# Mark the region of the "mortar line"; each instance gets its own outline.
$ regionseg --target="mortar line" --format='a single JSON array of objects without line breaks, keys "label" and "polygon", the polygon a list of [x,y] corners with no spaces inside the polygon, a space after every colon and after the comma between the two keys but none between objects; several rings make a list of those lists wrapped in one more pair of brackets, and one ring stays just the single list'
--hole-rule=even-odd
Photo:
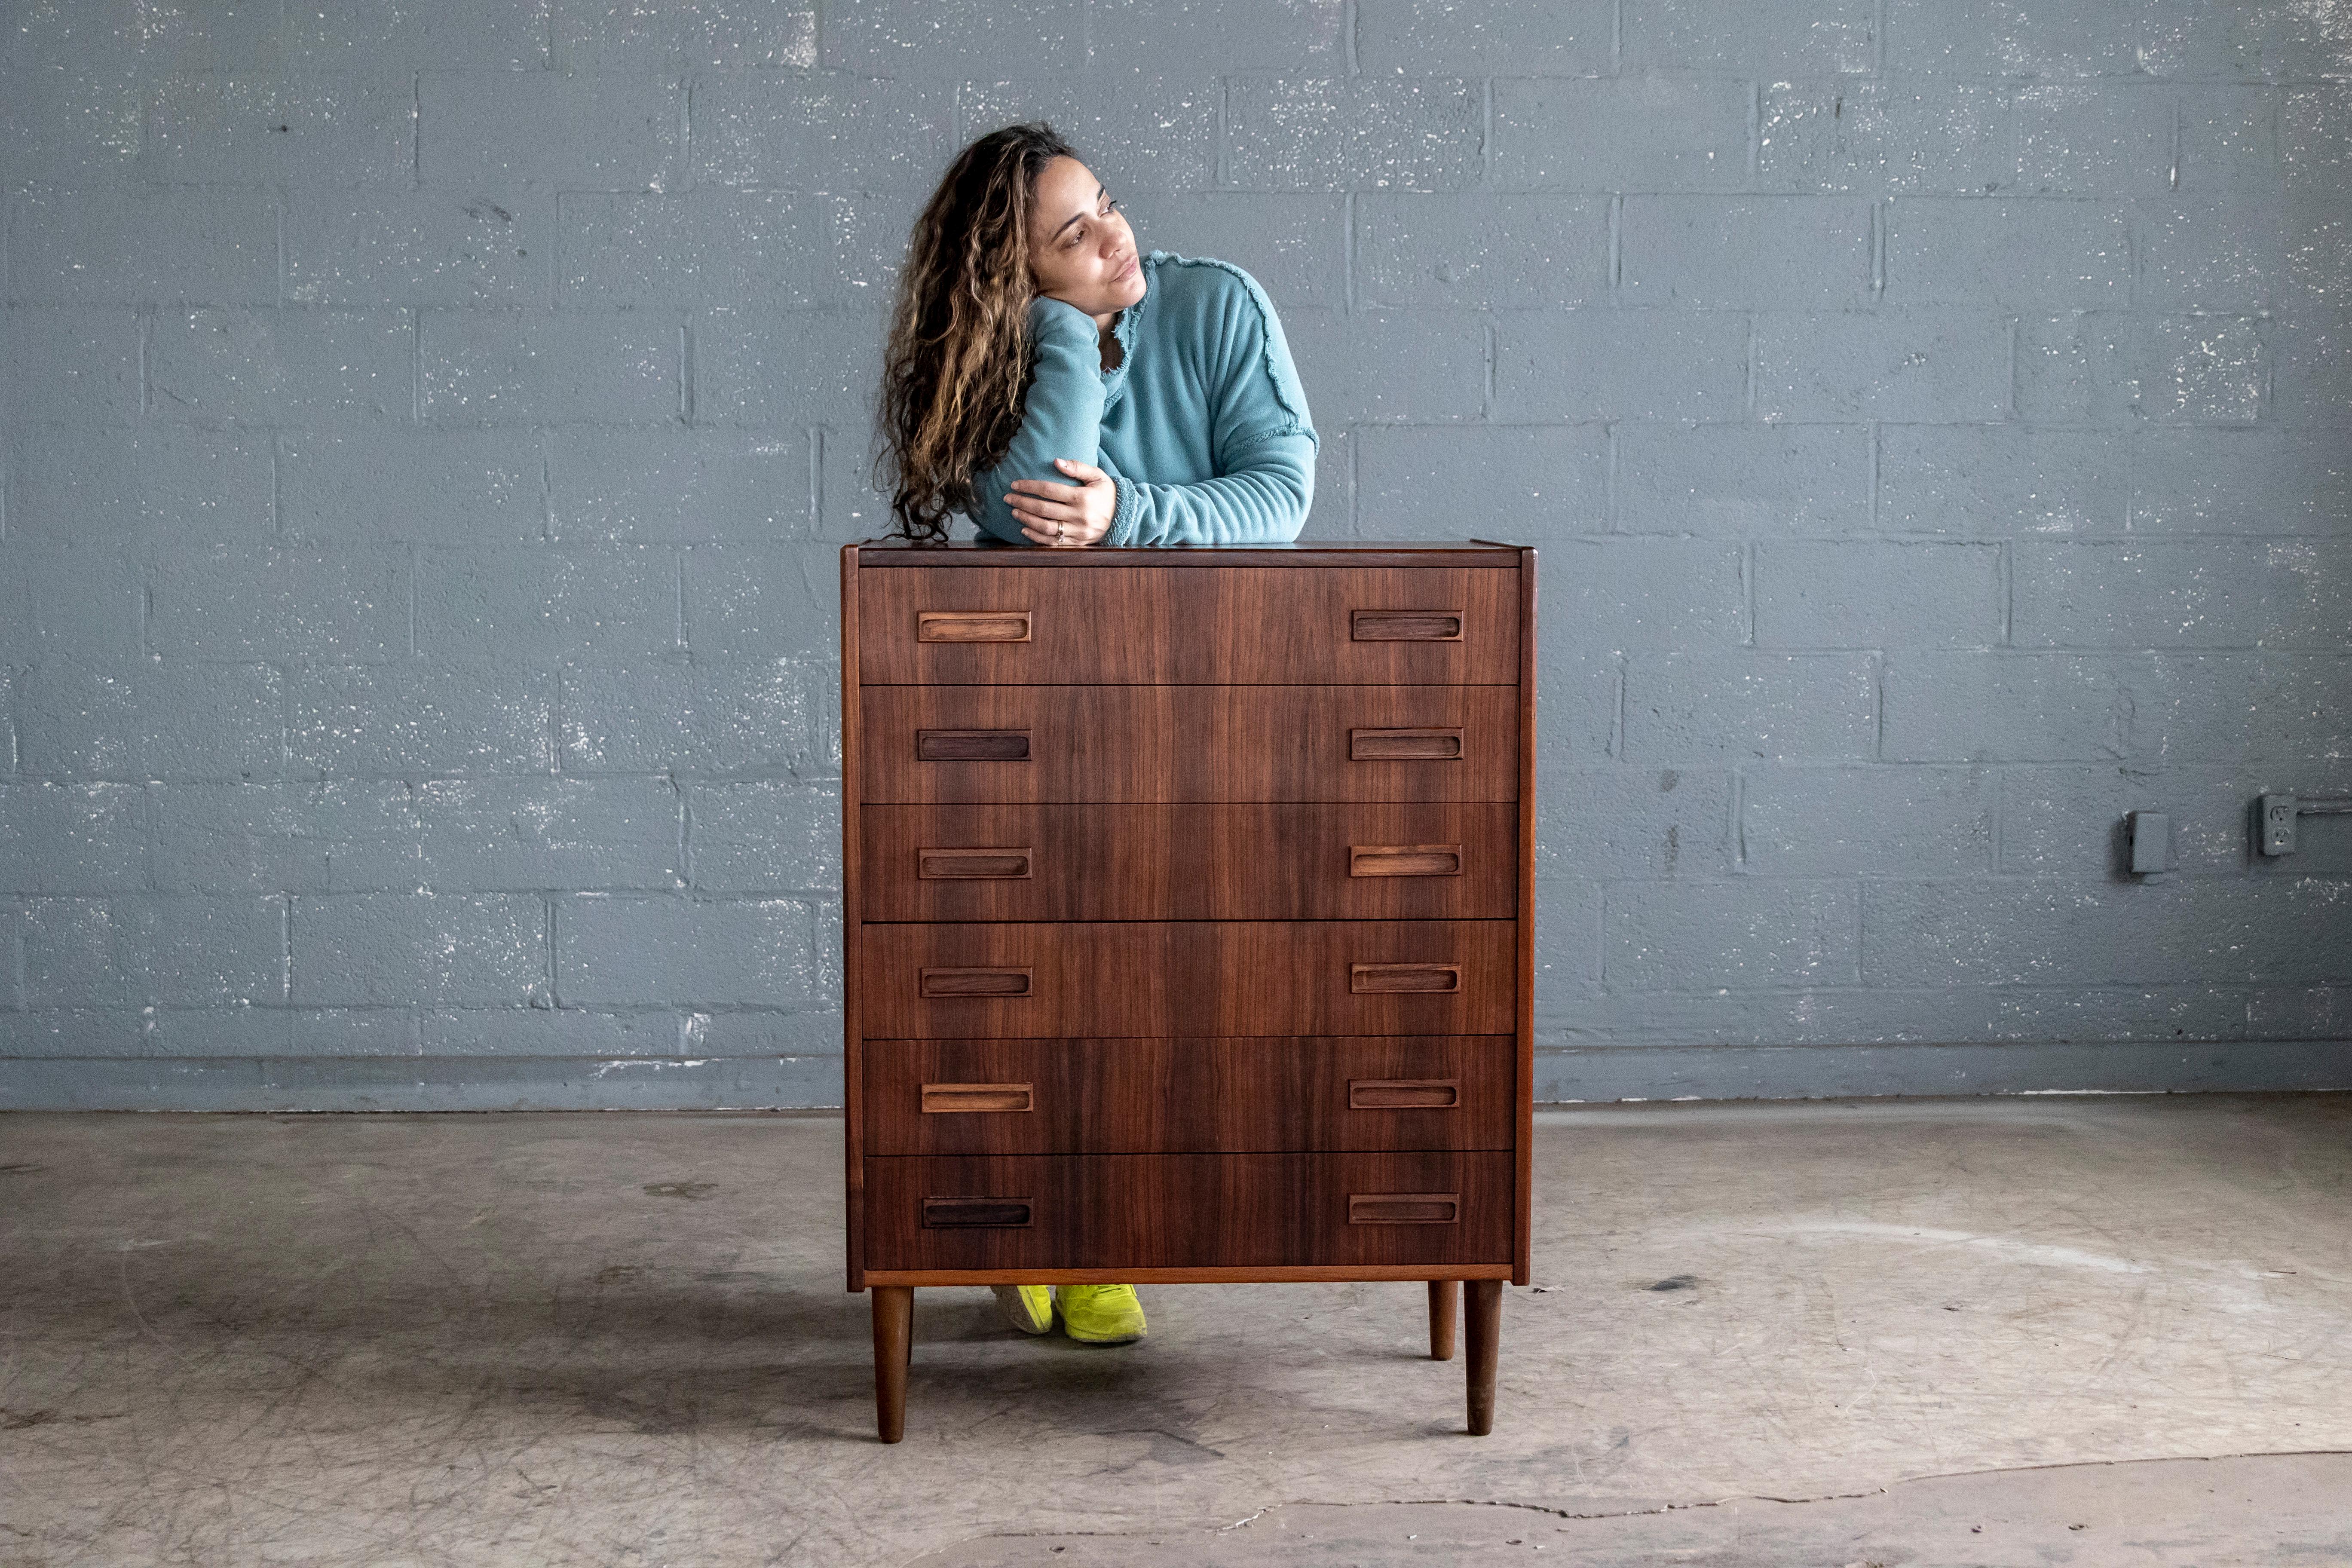
[{"label": "mortar line", "polygon": [[823,471],[826,431],[823,426],[808,427],[806,443],[809,514],[813,536],[822,536],[824,524],[824,498]]},{"label": "mortar line", "polygon": [[1755,605],[1755,580],[1754,541],[1746,541],[1741,543],[1738,556],[1743,593],[1745,624],[1743,644],[1751,648],[1757,646]]},{"label": "mortar line", "polygon": [[1760,182],[1761,110],[1761,78],[1749,81],[1749,95],[1747,144],[1748,184],[1752,188]]},{"label": "mortar line", "polygon": [[1351,189],[1343,195],[1343,314],[1352,317],[1356,304],[1355,271],[1356,268],[1356,192]]},{"label": "mortar line", "polygon": [[1611,19],[1611,56],[1610,73],[1612,78],[1622,74],[1622,42],[1623,0],[1613,0]]},{"label": "mortar line", "polygon": [[1622,222],[1623,194],[1612,192],[1607,215],[1607,287],[1611,305],[1622,305],[1620,292],[1622,286]]},{"label": "mortar line", "polygon": [[690,321],[680,324],[678,365],[679,385],[679,422],[692,426],[696,413],[693,397],[695,363],[693,328]]},{"label": "mortar line", "polygon": [[421,70],[412,71],[411,165],[412,190],[421,188]]},{"label": "mortar line", "polygon": [[689,630],[688,623],[686,574],[688,559],[691,552],[691,546],[684,546],[674,552],[675,641],[679,649],[690,651]]},{"label": "mortar line", "polygon": [[1495,105],[1494,78],[1488,76],[1481,79],[1482,99],[1482,125],[1480,187],[1491,189],[1494,184]]},{"label": "mortar line", "polygon": [[551,445],[551,433],[543,428],[539,433],[540,479],[541,508],[541,542],[551,542],[554,539],[553,516]]},{"label": "mortar line", "polygon": [[1628,656],[1621,653],[1616,660],[1616,684],[1614,710],[1608,752],[1612,758],[1622,763],[1624,759],[1625,703],[1628,683]]},{"label": "mortar line", "polygon": [[1360,458],[1364,426],[1350,426],[1349,432],[1349,531],[1350,538],[1361,538],[1361,508]]},{"label": "mortar line", "polygon": [[1358,30],[1360,24],[1360,0],[1345,0],[1342,15],[1344,36],[1346,74],[1352,79],[1361,74],[1358,55]]},{"label": "mortar line", "polygon": [[290,992],[292,971],[291,939],[294,895],[289,892],[280,900],[281,973],[280,1005],[291,1006]]},{"label": "mortar line", "polygon": [[1880,474],[1882,422],[1873,419],[1865,426],[1867,451],[1866,463],[1866,529],[1874,536],[1880,531]]},{"label": "mortar line", "polygon": [[1232,184],[1230,143],[1230,79],[1221,74],[1217,79],[1218,88],[1215,127],[1216,143],[1213,173],[1213,185],[1218,188],[1227,187]]},{"label": "mortar line", "polygon": [[2182,142],[2182,111],[2179,100],[2176,96],[2172,103],[2168,170],[2168,189],[2176,192],[2179,189],[2180,173],[2180,155]]},{"label": "mortar line", "polygon": [[682,191],[695,189],[692,134],[691,104],[695,79],[690,71],[680,78],[678,118],[680,153],[679,187]]},{"label": "mortar line", "polygon": [[1747,872],[1748,859],[1745,834],[1745,773],[1743,768],[1735,765],[1731,772],[1731,809],[1736,866],[1741,873]]},{"label": "mortar line", "polygon": [[556,910],[554,895],[542,892],[542,920],[543,960],[550,1009],[560,1009],[562,1004],[558,984],[556,956]]},{"label": "mortar line", "polygon": [[1487,315],[1483,321],[1485,364],[1484,395],[1482,408],[1482,422],[1492,423],[1495,416],[1497,350],[1496,327],[1491,315]]},{"label": "mortar line", "polygon": [[1619,487],[1620,434],[1619,422],[1613,420],[1603,423],[1604,454],[1603,484],[1603,533],[1622,532],[1618,490]]},{"label": "mortar line", "polygon": [[282,497],[282,430],[273,429],[270,434],[269,450],[270,456],[269,495],[268,500],[269,532],[273,540],[282,544],[285,539]]}]

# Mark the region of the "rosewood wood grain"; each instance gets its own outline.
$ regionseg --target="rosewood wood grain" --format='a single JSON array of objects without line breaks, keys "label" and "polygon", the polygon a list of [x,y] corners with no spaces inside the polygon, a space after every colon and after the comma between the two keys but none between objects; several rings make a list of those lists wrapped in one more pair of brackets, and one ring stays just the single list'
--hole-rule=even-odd
[{"label": "rosewood wood grain", "polygon": [[1520,683],[1517,805],[1520,833],[1518,922],[1514,970],[1521,978],[1517,1007],[1517,1064],[1516,1092],[1519,1113],[1515,1184],[1517,1205],[1512,1282],[1525,1287],[1532,1279],[1532,1226],[1533,987],[1536,896],[1534,880],[1538,810],[1535,776],[1537,749],[1536,658],[1538,573],[1536,550],[1528,548],[1519,551]]},{"label": "rosewood wood grain", "polygon": [[[869,1158],[866,1188],[874,1268],[1152,1268],[1276,1266],[1307,1259],[1331,1265],[1449,1265],[1507,1261],[1511,1239],[1511,1156],[1506,1152],[1399,1152]],[[1029,1205],[1030,1220],[1022,1226],[924,1227],[924,1206],[963,1198],[1002,1200],[1010,1194]],[[1375,1214],[1433,1213],[1443,1200],[1454,1204],[1453,1219],[1350,1222],[1351,1200],[1375,1199]]]},{"label": "rosewood wood grain", "polygon": [[1350,1079],[1348,1087],[1348,1103],[1350,1110],[1376,1111],[1459,1109],[1462,1099],[1462,1081],[1457,1079]]},{"label": "rosewood wood grain", "polygon": [[[867,683],[924,685],[1515,684],[1518,678],[1517,585],[1508,573],[1434,566],[1398,569],[1336,565],[1306,574],[1281,567],[1232,567],[1217,572],[1171,572],[1146,565],[1085,572],[994,572],[943,567],[871,574],[862,581],[863,678]],[[1027,638],[937,636],[938,626],[987,625],[990,616],[1026,617]]]},{"label": "rosewood wood grain", "polygon": [[1356,763],[1457,762],[1465,757],[1465,735],[1460,726],[1371,729],[1351,729],[1349,738],[1349,759]]},{"label": "rosewood wood grain", "polygon": [[[950,1082],[922,1082],[919,1088],[918,1105],[921,1115],[985,1115],[1027,1113],[1036,1109],[1034,1083]],[[903,1152],[881,1148],[878,1152]]]},{"label": "rosewood wood grain", "polygon": [[[869,1269],[869,1282],[883,1286],[929,1287],[969,1287],[1014,1283],[1047,1284],[1121,1283],[1135,1284],[1323,1283],[1350,1281],[1425,1281],[1433,1268],[1415,1265],[1354,1264],[1335,1266],[1304,1265],[1145,1268],[1131,1267],[1055,1268],[1013,1268],[996,1269]],[[1449,1264],[1444,1266],[1444,1274],[1456,1279],[1488,1279],[1507,1280],[1510,1264]]]},{"label": "rosewood wood grain", "polygon": [[1517,910],[1518,814],[1510,803],[1404,803],[1116,805],[990,803],[974,805],[865,805],[860,806],[863,918],[875,921],[1291,919],[1304,920],[1513,918]]},{"label": "rosewood wood grain", "polygon": [[862,541],[856,547],[865,566],[919,570],[948,566],[961,570],[1104,571],[1134,568],[1225,571],[1237,567],[1266,567],[1326,571],[1338,567],[1423,568],[1433,566],[1511,570],[1517,563],[1517,546],[1484,540],[1390,542],[1319,541],[1235,546],[1091,547],[1083,550],[1011,545],[991,539],[971,539],[940,544],[917,544],[894,538]]},{"label": "rosewood wood grain", "polygon": [[1465,1283],[1468,1352],[1465,1372],[1468,1433],[1477,1436],[1492,1433],[1499,1350],[1499,1315],[1504,1282],[1486,1278]]},{"label": "rosewood wood grain", "polygon": [[1032,635],[1032,616],[1028,610],[955,612],[925,610],[917,614],[917,642],[921,643],[1000,643],[1030,641]]},{"label": "rosewood wood grain", "polygon": [[1461,1195],[1456,1193],[1415,1192],[1412,1193],[1349,1194],[1348,1203],[1348,1217],[1349,1225],[1453,1225],[1462,1223]]},{"label": "rosewood wood grain", "polygon": [[[866,925],[862,930],[860,1013],[868,1038],[1121,1037],[1508,1034],[1517,1017],[1516,921],[1133,922]],[[1028,991],[925,995],[919,980],[925,970],[996,974],[1026,972]],[[1350,989],[1354,965],[1412,968],[1408,988],[1368,993]],[[1454,989],[1429,990],[1426,965],[1459,970]]]},{"label": "rosewood wood grain", "polygon": [[[846,1082],[845,1086],[846,1221],[846,1289],[853,1293],[864,1289],[862,1110],[856,1068],[863,1035],[856,996],[859,955],[854,936],[845,941],[844,971],[845,986],[843,1025]],[[840,554],[841,589],[840,620],[843,720],[842,748],[845,779],[859,777],[860,749],[858,586],[859,548],[849,545]],[[862,834],[855,789],[842,791],[843,921],[845,934],[858,931],[862,920]]]},{"label": "rosewood wood grain", "polygon": [[[1185,802],[1509,801],[1518,791],[1521,744],[1516,686],[1283,686],[921,687],[866,685],[861,695],[863,753],[856,784],[863,802]],[[1026,760],[917,759],[926,733],[1019,737]],[[1351,736],[1373,731],[1409,734],[1409,739],[1370,742],[1377,753],[1353,761]],[[1015,741],[959,740],[956,745],[1013,748]]]},{"label": "rosewood wood grain", "polygon": [[1350,612],[1350,637],[1357,641],[1452,642],[1464,640],[1465,617],[1461,610],[1377,610],[1357,609]]},{"label": "rosewood wood grain", "polygon": [[864,1147],[876,1155],[1259,1152],[1369,1152],[1444,1149],[1508,1151],[1514,1148],[1513,1040],[1498,1037],[984,1039],[874,1039],[863,1044]]},{"label": "rosewood wood grain", "polygon": [[894,1444],[903,1440],[907,1369],[911,1357],[912,1289],[905,1286],[879,1285],[874,1289],[871,1306],[877,1432],[881,1443]]}]

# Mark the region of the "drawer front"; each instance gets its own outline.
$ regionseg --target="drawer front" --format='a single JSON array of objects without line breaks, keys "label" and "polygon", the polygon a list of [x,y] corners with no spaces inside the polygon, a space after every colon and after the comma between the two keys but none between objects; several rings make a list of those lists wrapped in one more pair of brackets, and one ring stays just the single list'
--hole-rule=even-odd
[{"label": "drawer front", "polygon": [[1164,568],[897,568],[859,574],[859,678],[868,684],[1516,684],[1518,679],[1518,577],[1514,562],[1499,568],[1202,567]]},{"label": "drawer front", "polygon": [[870,1040],[862,1044],[865,1149],[873,1155],[1439,1150],[1510,1150],[1515,1144],[1516,1041],[1498,1037]]},{"label": "drawer front", "polygon": [[878,921],[1347,919],[1508,919],[1517,914],[1517,808],[1510,803],[1368,803],[1364,804],[1093,805],[1066,804],[877,805],[860,809],[862,913]]},{"label": "drawer front", "polygon": [[1519,729],[1517,688],[1484,686],[1294,686],[914,687],[866,686],[861,689],[860,800],[868,803],[972,802],[1249,803],[1343,801],[1513,801],[1517,796]]},{"label": "drawer front", "polygon": [[864,1161],[866,1267],[872,1269],[1271,1267],[1508,1263],[1514,1244],[1513,1156],[1506,1152],[1412,1153],[1268,1153],[956,1157],[870,1157]]},{"label": "drawer front", "polygon": [[1516,1020],[1515,921],[1230,921],[914,924],[866,924],[860,928],[859,1005],[862,1032],[867,1039],[1031,1038],[1512,1034]]}]

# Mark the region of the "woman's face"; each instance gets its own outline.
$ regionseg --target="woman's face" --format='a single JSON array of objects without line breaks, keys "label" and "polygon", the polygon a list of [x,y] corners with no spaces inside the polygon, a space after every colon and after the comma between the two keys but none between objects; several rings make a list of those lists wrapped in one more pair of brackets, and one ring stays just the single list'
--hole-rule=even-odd
[{"label": "woman's face", "polygon": [[1038,175],[1031,212],[1030,267],[1039,293],[1062,300],[1097,318],[1107,317],[1139,302],[1147,291],[1133,236],[1124,216],[1091,171],[1073,157],[1057,157]]}]

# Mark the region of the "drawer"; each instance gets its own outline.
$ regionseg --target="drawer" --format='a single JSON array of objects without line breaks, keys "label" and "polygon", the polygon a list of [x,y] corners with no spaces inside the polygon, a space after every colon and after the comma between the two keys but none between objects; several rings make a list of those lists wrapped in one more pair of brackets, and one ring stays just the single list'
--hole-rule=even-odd
[{"label": "drawer", "polygon": [[1517,797],[1519,721],[1517,688],[1418,686],[867,687],[860,692],[859,786],[864,802],[1258,803],[1337,801],[1511,801]]},{"label": "drawer", "polygon": [[1447,1035],[1506,1035],[1516,1030],[1515,921],[1358,922],[1229,921],[915,924],[866,924],[860,927],[859,1021],[863,1037],[897,1039]]},{"label": "drawer", "polygon": [[867,1158],[865,1162],[865,1266],[869,1269],[1363,1266],[1510,1262],[1514,1237],[1513,1156],[1507,1152],[1277,1153]]},{"label": "drawer", "polygon": [[1327,919],[1507,919],[1517,913],[1518,808],[1511,803],[1368,803],[1319,805],[1087,805],[1066,804],[875,805],[859,809],[861,916],[877,921]]},{"label": "drawer", "polygon": [[872,684],[1515,684],[1518,681],[1520,593],[1516,554],[1496,553],[1496,567],[1371,569],[1345,567],[898,568],[859,574],[859,677]]},{"label": "drawer", "polygon": [[866,1040],[862,1048],[865,1149],[871,1155],[1447,1150],[1511,1150],[1515,1144],[1516,1041],[1502,1037]]}]

